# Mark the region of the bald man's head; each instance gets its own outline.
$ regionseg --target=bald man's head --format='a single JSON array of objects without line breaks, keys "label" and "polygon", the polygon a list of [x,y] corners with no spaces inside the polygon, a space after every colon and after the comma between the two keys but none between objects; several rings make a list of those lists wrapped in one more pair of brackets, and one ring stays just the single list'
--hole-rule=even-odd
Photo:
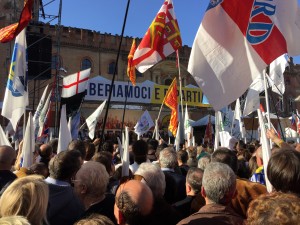
[{"label": "bald man's head", "polygon": [[115,214],[118,224],[125,224],[125,223],[130,225],[141,224],[144,217],[150,214],[152,209],[153,203],[153,197],[151,189],[145,184],[139,181],[135,180],[130,180],[120,186],[116,194],[115,209]]},{"label": "bald man's head", "polygon": [[16,159],[16,155],[15,151],[12,147],[4,145],[2,146],[0,146],[0,170],[10,170]]}]

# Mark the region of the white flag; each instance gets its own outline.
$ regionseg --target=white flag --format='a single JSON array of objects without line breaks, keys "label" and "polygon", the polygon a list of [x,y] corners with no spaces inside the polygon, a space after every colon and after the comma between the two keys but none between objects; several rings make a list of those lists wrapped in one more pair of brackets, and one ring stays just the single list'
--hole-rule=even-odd
[{"label": "white flag", "polygon": [[16,38],[13,52],[12,57],[10,69],[4,97],[2,112],[2,116],[6,117],[12,124],[13,129],[16,131],[16,127],[19,120],[24,113],[27,105],[28,105],[27,75],[27,56],[26,51],[27,47],[26,40],[26,29],[23,29]]},{"label": "white flag", "polygon": [[[175,140],[174,146],[175,146],[176,151],[179,151],[180,149],[180,140],[181,142],[180,137],[180,130],[181,129],[177,129]],[[180,127],[180,122],[178,122],[178,128]]]},{"label": "white flag", "polygon": [[68,98],[80,93],[84,92],[87,88],[89,77],[91,69],[90,68],[85,70],[72,74],[63,78],[63,86],[61,96],[63,98]]},{"label": "white flag", "polygon": [[148,111],[146,110],[142,115],[138,122],[137,123],[134,128],[135,128],[135,133],[136,133],[141,136],[142,135],[148,131],[149,131],[149,129],[155,125]]},{"label": "white flag", "polygon": [[36,137],[39,137],[43,135],[44,125],[47,118],[47,113],[49,109],[50,106],[49,106],[52,93],[52,90],[48,95],[48,96],[45,102],[41,111],[38,120],[39,118],[39,129],[36,135],[38,136]]},{"label": "white flag", "polygon": [[192,146],[193,129],[193,127],[191,126],[188,113],[187,104],[186,105],[184,119],[184,128],[185,138],[187,141],[187,145],[188,147]]},{"label": "white flag", "polygon": [[30,111],[29,115],[25,133],[23,145],[22,156],[23,160],[22,161],[22,167],[24,167],[28,168],[34,163],[33,160],[33,152],[35,149],[35,140],[34,131],[33,120],[31,112]]},{"label": "white flag", "polygon": [[95,132],[96,125],[105,106],[106,102],[106,99],[86,120],[86,123],[88,127],[89,131],[89,136],[93,141]]},{"label": "white flag", "polygon": [[48,90],[48,86],[47,84],[46,88],[45,88],[41,98],[34,115],[33,118],[34,127],[35,131],[35,135],[37,136],[39,129],[39,118],[43,109],[44,106],[46,102],[46,95]]},{"label": "white flag", "polygon": [[5,134],[1,125],[0,126],[0,145],[4,145],[11,146],[11,144],[7,138]]},{"label": "white flag", "polygon": [[235,110],[235,119],[239,121],[239,126],[240,130],[241,138],[244,139],[246,134],[245,128],[242,117],[241,110],[240,102],[239,97],[236,101]]},{"label": "white flag", "polygon": [[285,69],[288,65],[288,63],[284,54],[276,59],[270,64],[269,71],[269,77],[272,82],[271,83],[272,91],[280,95],[283,95],[285,91],[285,85],[283,73],[284,73]]},{"label": "white flag", "polygon": [[122,177],[128,177],[129,175],[129,166],[130,162],[129,157],[129,130],[127,126],[125,126],[125,136],[124,134],[122,139],[123,143],[123,148],[122,165]]},{"label": "white flag", "polygon": [[68,123],[66,113],[66,105],[63,105],[61,109],[61,115],[60,122],[59,133],[58,142],[57,153],[59,153],[63,151],[67,150],[67,148],[69,144],[72,140],[71,134],[69,129],[68,127]]}]

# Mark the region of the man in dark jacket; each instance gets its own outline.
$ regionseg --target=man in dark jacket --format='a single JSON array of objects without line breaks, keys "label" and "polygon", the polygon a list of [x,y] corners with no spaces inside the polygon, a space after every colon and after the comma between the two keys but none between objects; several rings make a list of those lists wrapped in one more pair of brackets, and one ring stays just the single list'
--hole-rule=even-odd
[{"label": "man in dark jacket", "polygon": [[2,146],[0,146],[0,193],[3,193],[4,189],[6,189],[7,186],[17,178],[17,176],[13,173],[11,171],[12,165],[14,165],[16,159],[16,155],[15,151],[12,147],[4,145]]}]

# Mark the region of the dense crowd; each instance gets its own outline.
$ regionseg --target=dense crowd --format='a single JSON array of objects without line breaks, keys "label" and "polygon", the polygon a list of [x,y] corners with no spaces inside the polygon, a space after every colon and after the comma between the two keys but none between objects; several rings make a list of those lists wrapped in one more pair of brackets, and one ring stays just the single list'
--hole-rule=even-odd
[{"label": "dense crowd", "polygon": [[[100,140],[72,140],[66,150],[57,154],[57,138],[47,143],[35,145],[34,154],[34,164],[27,168],[22,167],[22,141],[16,152],[11,146],[0,146],[0,224],[41,225],[112,225],[116,224],[141,225],[175,225],[194,224],[207,225],[232,224],[263,225],[273,224],[300,225],[300,145],[295,143],[287,143],[276,136],[273,130],[268,130],[267,136],[274,144],[267,168],[264,167],[263,150],[258,141],[245,144],[241,141],[237,141],[233,150],[222,147],[214,150],[206,143],[196,147],[185,147],[183,144],[177,152],[172,145],[166,144],[163,140],[143,139],[130,143],[129,150],[130,165],[128,172],[122,162],[120,146],[112,141],[106,141],[99,147]],[[274,189],[269,193],[266,187],[268,180]]]}]

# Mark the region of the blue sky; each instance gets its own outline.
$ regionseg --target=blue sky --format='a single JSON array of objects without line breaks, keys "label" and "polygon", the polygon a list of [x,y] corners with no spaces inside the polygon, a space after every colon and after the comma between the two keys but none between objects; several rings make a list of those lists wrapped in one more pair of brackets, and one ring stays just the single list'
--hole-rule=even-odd
[{"label": "blue sky", "polygon": [[[93,30],[98,31],[102,33],[121,34],[124,16],[127,3],[127,0],[92,0],[80,1],[64,0],[62,8],[62,25]],[[191,47],[195,36],[208,4],[210,0],[192,0],[188,1],[184,0],[173,0],[175,12],[179,25],[181,33],[183,44]],[[127,36],[138,37],[142,38],[164,1],[165,0],[131,0],[124,34]],[[59,7],[59,0],[55,0],[55,1],[45,6],[44,9],[46,14],[57,15]],[[294,62],[300,64],[300,56],[294,58]],[[51,0],[43,0],[44,4],[45,4]],[[54,20],[53,23],[56,24],[58,20]],[[300,5],[300,0],[298,0],[298,5]],[[49,19],[45,21],[46,23]]]}]

